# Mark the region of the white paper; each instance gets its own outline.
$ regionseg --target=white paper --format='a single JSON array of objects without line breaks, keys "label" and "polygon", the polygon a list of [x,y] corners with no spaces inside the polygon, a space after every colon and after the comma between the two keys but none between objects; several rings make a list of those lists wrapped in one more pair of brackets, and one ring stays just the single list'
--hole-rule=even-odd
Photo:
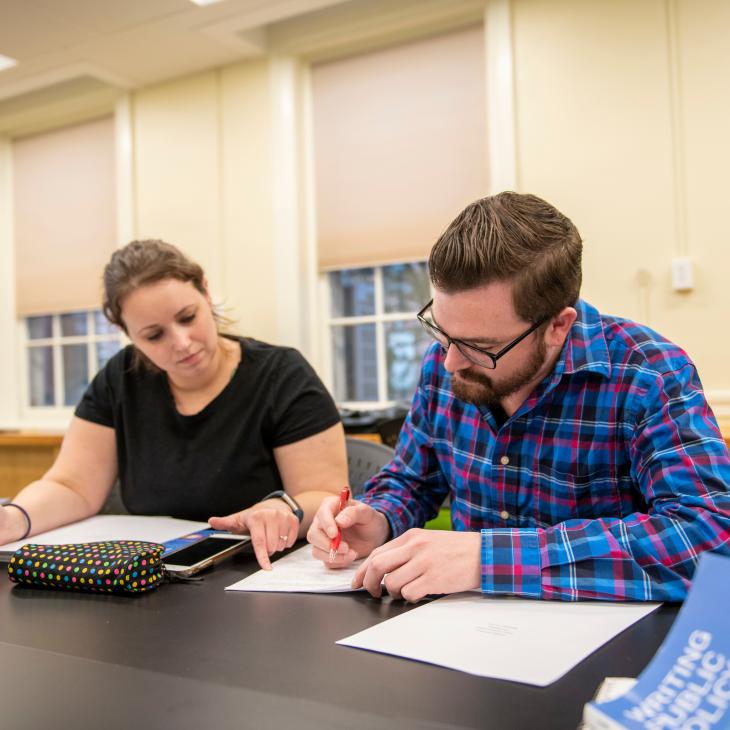
[{"label": "white paper", "polygon": [[505,597],[491,597],[461,593],[439,599],[336,642],[342,645],[395,655],[447,667],[479,676],[498,678],[540,686],[551,684],[616,635],[657,608],[662,604],[606,602],[554,602]]},{"label": "white paper", "polygon": [[[601,684],[593,698],[593,702],[603,702],[612,700],[617,698],[629,691],[637,682],[637,678],[615,677],[607,677]],[[585,705],[582,720],[576,730],[591,730],[598,727],[591,722],[590,715],[589,705]]]},{"label": "white paper", "polygon": [[307,545],[273,562],[271,571],[260,570],[225,589],[232,591],[285,592],[323,593],[352,591],[351,583],[361,560],[346,568],[333,570],[328,568],[320,561],[313,558],[311,546]]},{"label": "white paper", "polygon": [[601,684],[592,701],[603,702],[608,701],[616,698],[626,693],[636,685],[637,679],[624,677],[607,677]]},{"label": "white paper", "polygon": [[98,515],[93,517],[15,542],[0,545],[0,552],[9,553],[13,552],[23,545],[30,543],[52,545],[117,540],[129,540],[155,542],[160,543],[177,538],[199,530],[209,528],[209,523],[154,516],[108,515]]}]

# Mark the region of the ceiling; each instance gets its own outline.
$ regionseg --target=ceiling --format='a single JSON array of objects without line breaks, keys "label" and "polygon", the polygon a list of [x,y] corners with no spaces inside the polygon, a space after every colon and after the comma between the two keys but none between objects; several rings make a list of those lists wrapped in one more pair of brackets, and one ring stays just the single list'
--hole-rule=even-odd
[{"label": "ceiling", "polygon": [[266,29],[268,25],[353,0],[224,0],[215,4],[200,7],[187,0],[0,0],[0,53],[18,60],[20,65],[0,72],[0,100],[70,79],[87,76],[125,88],[134,88],[264,53],[267,47]]},{"label": "ceiling", "polygon": [[482,18],[485,0],[222,0],[201,7],[188,0],[0,0],[0,54],[16,59],[19,65],[0,71],[0,134],[12,137],[30,133],[96,113],[107,113],[122,91],[151,85],[168,79],[272,53],[290,53],[304,58],[331,57],[472,22]]}]

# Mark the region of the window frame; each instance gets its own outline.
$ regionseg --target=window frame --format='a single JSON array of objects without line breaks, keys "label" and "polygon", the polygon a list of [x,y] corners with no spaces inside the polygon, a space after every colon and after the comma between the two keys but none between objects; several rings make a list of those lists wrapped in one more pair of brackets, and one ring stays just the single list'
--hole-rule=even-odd
[{"label": "window frame", "polygon": [[[412,312],[384,312],[384,296],[383,269],[391,266],[407,264],[427,264],[427,257],[329,269],[321,273],[321,285],[320,290],[325,313],[323,318],[322,337],[325,364],[326,382],[339,408],[360,411],[377,410],[394,406],[399,401],[387,399],[388,381],[387,350],[384,325],[390,322],[416,322],[417,309]],[[358,324],[375,324],[377,380],[377,400],[369,401],[337,400],[335,389],[332,334],[332,326]],[[345,316],[333,316],[332,292],[329,278],[330,274],[346,270],[373,269],[374,285],[374,313],[367,315]],[[433,294],[433,287],[427,276],[430,298]]]},{"label": "window frame", "polygon": [[[18,366],[20,389],[20,408],[23,422],[45,425],[67,424],[77,404],[65,405],[65,384],[63,366],[63,345],[83,344],[87,347],[87,370],[90,382],[98,371],[97,365],[96,344],[102,342],[118,342],[121,349],[129,342],[121,331],[99,334],[94,325],[94,316],[102,311],[98,309],[82,309],[33,315],[17,318]],[[31,405],[30,400],[31,392],[30,379],[29,354],[33,348],[52,347],[54,405]],[[61,328],[61,315],[80,313],[86,313],[86,325],[87,333],[83,335],[63,335]],[[30,338],[28,330],[28,320],[32,317],[51,317],[51,337],[43,338]]]}]

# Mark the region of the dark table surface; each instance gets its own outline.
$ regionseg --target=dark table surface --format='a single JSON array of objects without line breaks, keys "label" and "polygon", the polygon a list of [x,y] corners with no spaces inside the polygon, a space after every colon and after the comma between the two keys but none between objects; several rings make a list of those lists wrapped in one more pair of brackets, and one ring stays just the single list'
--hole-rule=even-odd
[{"label": "dark table surface", "polygon": [[677,607],[663,607],[634,625],[546,689],[483,678],[417,662],[335,645],[335,641],[414,607],[399,601],[373,599],[364,594],[310,595],[224,592],[223,588],[257,569],[251,553],[243,552],[206,574],[202,583],[165,585],[148,595],[133,598],[20,588],[0,577],[0,728],[4,730],[74,728],[135,728],[275,728],[316,729],[501,728],[575,729],[584,706],[605,676],[636,676],[652,658],[676,615]]}]

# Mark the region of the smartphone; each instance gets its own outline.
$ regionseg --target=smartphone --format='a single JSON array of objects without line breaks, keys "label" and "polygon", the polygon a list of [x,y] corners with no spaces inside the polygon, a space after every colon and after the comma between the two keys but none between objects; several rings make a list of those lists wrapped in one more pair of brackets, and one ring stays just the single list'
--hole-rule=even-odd
[{"label": "smartphone", "polygon": [[251,538],[247,535],[241,535],[222,533],[211,535],[198,542],[182,548],[163,557],[165,568],[170,572],[185,577],[190,576],[233,554],[247,545]]}]

